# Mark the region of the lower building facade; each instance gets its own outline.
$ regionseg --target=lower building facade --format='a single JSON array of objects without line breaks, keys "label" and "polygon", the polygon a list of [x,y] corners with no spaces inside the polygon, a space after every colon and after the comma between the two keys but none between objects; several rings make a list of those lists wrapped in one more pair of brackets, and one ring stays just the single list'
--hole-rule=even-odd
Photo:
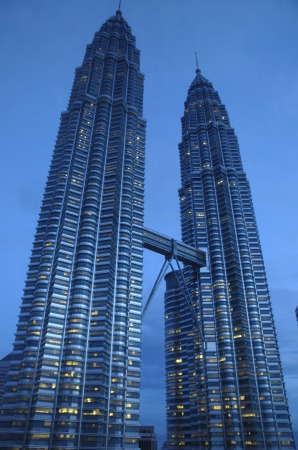
[{"label": "lower building facade", "polygon": [[12,353],[10,353],[0,360],[0,406],[1,408],[4,392],[5,394],[5,386],[8,380],[8,378],[10,363],[12,355]]}]

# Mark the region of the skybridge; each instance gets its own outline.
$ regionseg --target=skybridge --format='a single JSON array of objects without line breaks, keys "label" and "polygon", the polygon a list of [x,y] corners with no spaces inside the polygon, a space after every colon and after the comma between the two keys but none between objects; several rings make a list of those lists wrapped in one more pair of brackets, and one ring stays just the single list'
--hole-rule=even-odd
[{"label": "skybridge", "polygon": [[143,230],[143,247],[150,250],[163,255],[167,258],[171,258],[171,255],[176,256],[177,260],[185,264],[188,264],[198,268],[204,267],[206,264],[206,257],[205,253],[193,247],[187,245],[181,242],[164,235],[160,233],[144,227]]},{"label": "skybridge", "polygon": [[[180,262],[192,266],[194,270],[198,270],[206,265],[206,255],[204,252],[153,230],[143,227],[143,247],[150,250],[165,256],[165,260],[156,280],[143,311],[142,316],[144,316],[155,294],[169,267],[170,267],[175,275],[177,282],[186,301],[186,303],[189,309],[195,326],[198,330],[202,338],[205,346],[200,320],[199,322],[188,288]],[[177,269],[174,268],[173,261],[175,261],[177,265]]]}]

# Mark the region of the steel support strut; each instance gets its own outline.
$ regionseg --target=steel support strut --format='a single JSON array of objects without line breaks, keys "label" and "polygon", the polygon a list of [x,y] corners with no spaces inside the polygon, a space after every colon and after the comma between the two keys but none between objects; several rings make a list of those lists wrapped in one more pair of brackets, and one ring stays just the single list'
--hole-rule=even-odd
[{"label": "steel support strut", "polygon": [[170,265],[173,258],[173,256],[171,256],[170,259],[168,259],[166,258],[162,267],[156,280],[148,299],[142,314],[143,319],[145,315],[145,314],[148,309],[149,305],[151,302],[160,284],[164,277],[169,266]]},{"label": "steel support strut", "polygon": [[[177,241],[171,238],[171,253],[167,255],[150,294],[142,314],[143,319],[155,294],[169,267],[170,266],[175,275],[177,281],[183,295],[192,317],[194,322],[194,326],[197,328],[203,343],[205,349],[206,344],[203,335],[202,328],[198,319],[197,314],[193,305],[191,298],[184,275],[179,262],[177,255]],[[177,266],[180,277],[179,278],[174,268],[172,263],[173,259],[176,261]]]},{"label": "steel support strut", "polygon": [[203,335],[202,329],[200,323],[198,319],[197,314],[193,305],[189,291],[187,285],[183,272],[181,268],[178,260],[174,257],[175,260],[177,264],[179,273],[181,276],[183,283],[183,285],[181,282],[171,262],[170,265],[173,271],[180,288],[183,295],[186,301],[188,307],[192,316],[194,322],[194,326],[197,327],[199,333],[205,348],[205,341]]}]

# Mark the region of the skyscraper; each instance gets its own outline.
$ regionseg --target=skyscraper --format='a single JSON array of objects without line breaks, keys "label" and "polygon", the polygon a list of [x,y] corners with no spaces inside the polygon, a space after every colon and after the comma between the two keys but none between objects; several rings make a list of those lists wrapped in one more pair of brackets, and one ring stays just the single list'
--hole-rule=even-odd
[{"label": "skyscraper", "polygon": [[[198,70],[188,92],[182,123],[182,141],[179,146],[182,187],[179,191],[183,242],[207,252],[207,266],[198,273],[186,267],[183,275],[171,272],[166,277],[165,308],[168,448],[183,448],[241,449],[253,447],[259,449],[295,448],[268,289],[264,265],[249,184],[242,165],[237,139],[226,110],[212,84]],[[184,276],[201,326],[196,326],[177,281]]]},{"label": "skyscraper", "polygon": [[143,76],[140,70],[140,54],[129,26],[118,9],[115,15],[107,20],[86,50],[82,66],[77,69],[67,110],[63,113],[46,186],[32,251],[13,351],[11,368],[1,418],[1,448],[77,449],[138,448],[140,361],[141,295],[142,290],[144,161],[145,131],[146,122],[143,118]]}]

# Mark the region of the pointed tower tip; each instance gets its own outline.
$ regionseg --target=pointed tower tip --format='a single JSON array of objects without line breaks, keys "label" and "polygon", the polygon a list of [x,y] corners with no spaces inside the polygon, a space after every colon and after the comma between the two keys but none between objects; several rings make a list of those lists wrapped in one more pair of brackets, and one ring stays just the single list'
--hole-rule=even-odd
[{"label": "pointed tower tip", "polygon": [[122,15],[121,6],[121,0],[119,0],[119,3],[118,8],[116,12],[116,14]]},{"label": "pointed tower tip", "polygon": [[201,71],[198,64],[197,52],[195,52],[196,64],[196,73],[201,73]]}]

